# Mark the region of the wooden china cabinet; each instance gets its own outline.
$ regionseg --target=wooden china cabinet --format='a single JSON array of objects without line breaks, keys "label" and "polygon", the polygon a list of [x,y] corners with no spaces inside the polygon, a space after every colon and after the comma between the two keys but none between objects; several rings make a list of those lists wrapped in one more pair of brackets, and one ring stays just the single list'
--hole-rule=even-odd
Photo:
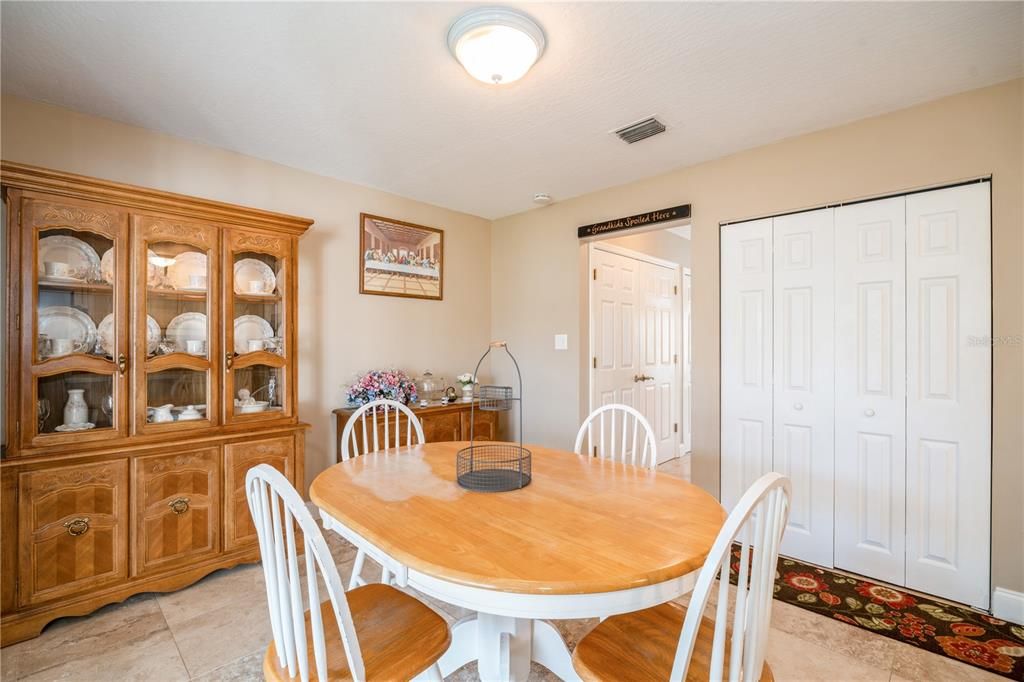
[{"label": "wooden china cabinet", "polygon": [[297,241],[313,221],[6,162],[0,167],[6,226],[5,283],[6,307],[3,459],[0,463],[0,529],[3,539],[0,561],[0,633],[3,645],[34,637],[55,617],[84,614],[138,592],[178,590],[215,570],[258,559],[258,548],[244,493],[245,472],[253,465],[270,462],[301,488],[304,481],[304,429],[296,414]]}]

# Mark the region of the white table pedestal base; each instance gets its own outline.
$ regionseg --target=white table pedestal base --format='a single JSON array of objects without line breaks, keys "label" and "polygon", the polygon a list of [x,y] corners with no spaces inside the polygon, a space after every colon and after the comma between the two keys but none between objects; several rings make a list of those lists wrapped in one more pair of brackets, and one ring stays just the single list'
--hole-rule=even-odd
[{"label": "white table pedestal base", "polygon": [[439,661],[442,675],[446,676],[475,659],[478,663],[479,674],[482,682],[526,682],[529,675],[531,662],[536,661],[564,680],[575,681],[579,679],[572,666],[570,651],[556,629],[546,621],[479,613],[461,619],[452,626],[452,641],[449,648]]}]

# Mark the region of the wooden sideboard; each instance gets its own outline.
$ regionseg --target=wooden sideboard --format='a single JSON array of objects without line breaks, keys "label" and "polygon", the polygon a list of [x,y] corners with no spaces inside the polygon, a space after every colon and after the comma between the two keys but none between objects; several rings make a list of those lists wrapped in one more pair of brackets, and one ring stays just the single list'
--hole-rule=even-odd
[{"label": "wooden sideboard", "polygon": [[[409,406],[419,419],[423,429],[426,443],[470,440],[471,403],[465,402],[456,402],[446,405],[434,404],[427,407]],[[472,411],[474,422],[474,438],[478,440],[495,440],[498,436],[499,425],[498,412],[477,410]],[[346,424],[357,408],[339,408],[332,411],[336,419],[336,460],[341,461],[341,437]],[[404,433],[404,418],[400,425],[400,430]],[[379,429],[384,428],[381,422]]]},{"label": "wooden sideboard", "polygon": [[[0,475],[0,527],[4,540],[0,563],[0,643],[5,645],[33,637],[53,618],[83,614],[141,592],[166,592],[185,586],[218,569],[260,559],[245,493],[245,472],[263,462],[281,470],[296,486],[303,487],[305,428],[297,414],[297,240],[313,221],[75,175],[4,162],[1,177],[7,224],[5,361],[8,380],[2,388],[6,418]],[[238,322],[255,321],[268,325],[276,337],[261,349],[233,339]],[[236,266],[261,273],[238,282],[263,282],[262,292],[234,285]],[[257,393],[263,410],[236,404],[234,397],[241,388]],[[64,407],[75,400],[85,412],[69,429]],[[167,420],[151,408],[170,404]],[[187,322],[191,336],[176,334]]]}]

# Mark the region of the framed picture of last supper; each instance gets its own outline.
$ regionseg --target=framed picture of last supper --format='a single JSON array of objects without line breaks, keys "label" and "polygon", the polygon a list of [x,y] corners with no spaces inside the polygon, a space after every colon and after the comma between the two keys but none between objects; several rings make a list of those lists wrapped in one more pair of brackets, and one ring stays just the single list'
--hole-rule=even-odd
[{"label": "framed picture of last supper", "polygon": [[439,300],[443,299],[443,261],[444,249],[443,230],[363,213],[360,217],[360,293]]}]

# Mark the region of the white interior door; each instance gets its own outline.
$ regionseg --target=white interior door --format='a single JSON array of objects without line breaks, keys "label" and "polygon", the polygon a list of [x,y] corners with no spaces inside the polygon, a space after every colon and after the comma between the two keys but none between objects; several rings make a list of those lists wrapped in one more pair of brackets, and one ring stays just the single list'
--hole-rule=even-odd
[{"label": "white interior door", "polygon": [[594,352],[591,397],[591,409],[614,402],[635,407],[647,418],[654,432],[659,462],[678,456],[679,438],[679,379],[677,373],[679,315],[678,270],[630,255],[626,250],[597,245],[591,249],[592,276],[591,289],[591,333]]},{"label": "white interior door", "polygon": [[784,554],[830,568],[833,560],[834,404],[834,210],[823,209],[773,218],[774,283],[773,346],[774,350],[773,469],[790,477],[792,485],[791,509],[781,549]]},{"label": "white interior door", "polygon": [[906,394],[905,197],[897,197],[836,208],[836,282],[835,566],[902,586],[905,580]]},{"label": "white interior door", "polygon": [[682,279],[682,313],[683,317],[682,330],[682,394],[683,398],[682,437],[682,452],[687,455],[692,449],[692,288],[691,272],[689,268],[683,268]]},{"label": "white interior door", "polygon": [[985,340],[991,333],[990,183],[985,182],[907,196],[908,417],[907,422],[907,586],[985,609],[989,606],[991,427],[991,348]]},{"label": "white interior door", "polygon": [[594,356],[591,395],[591,409],[607,404],[618,403],[639,408],[637,398],[638,383],[633,378],[639,374],[638,351],[639,327],[637,305],[639,281],[639,261],[595,248],[591,252],[591,265],[593,272],[591,286],[591,334]]},{"label": "white interior door", "polygon": [[642,407],[638,407],[648,420],[653,429],[657,448],[657,459],[659,463],[678,456],[680,443],[679,424],[681,415],[679,407],[680,392],[677,372],[679,325],[679,296],[678,292],[679,270],[643,261],[639,263],[641,283],[639,304],[641,312],[642,326],[639,337],[641,342],[639,395]]},{"label": "white interior door", "polygon": [[731,509],[750,485],[772,467],[772,218],[724,226],[720,234],[721,256],[721,337],[722,351],[721,384],[721,500],[726,509]]}]

